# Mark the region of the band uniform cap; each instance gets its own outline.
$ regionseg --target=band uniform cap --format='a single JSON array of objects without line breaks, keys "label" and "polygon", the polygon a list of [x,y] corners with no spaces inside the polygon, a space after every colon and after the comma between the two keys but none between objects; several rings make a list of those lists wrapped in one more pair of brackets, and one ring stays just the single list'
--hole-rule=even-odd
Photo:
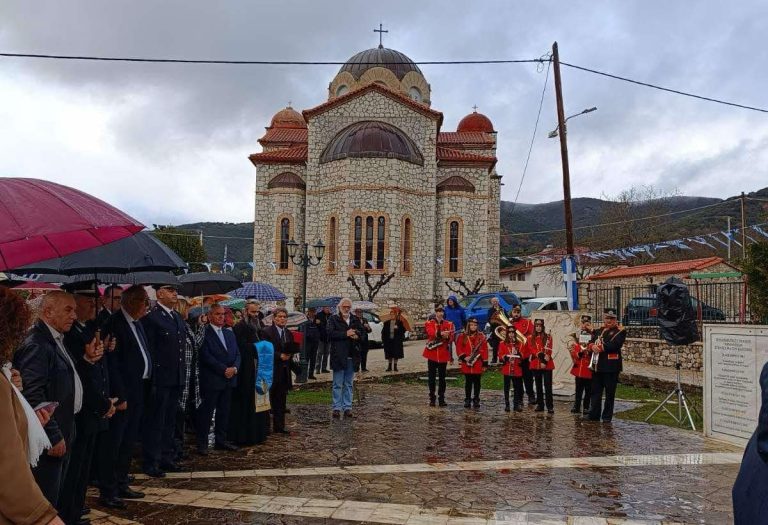
[{"label": "band uniform cap", "polygon": [[522,310],[520,305],[518,304],[514,306],[513,306],[511,310],[514,311],[520,311]]},{"label": "band uniform cap", "polygon": [[604,316],[607,317],[613,318],[617,318],[617,312],[615,308],[605,308],[604,311]]},{"label": "band uniform cap", "polygon": [[587,322],[591,322],[592,318],[592,316],[590,315],[588,315],[584,314],[586,315],[581,315],[581,321],[582,323]]},{"label": "band uniform cap", "polygon": [[435,312],[442,311],[444,312],[444,307],[440,305],[437,305],[434,309]]},{"label": "band uniform cap", "polygon": [[64,286],[63,290],[69,293],[82,296],[91,297],[100,297],[100,294],[97,289],[95,289],[93,285],[73,284],[74,285]]},{"label": "band uniform cap", "polygon": [[471,317],[467,319],[467,323],[473,322],[477,324],[479,324],[478,318],[476,317]]},{"label": "band uniform cap", "polygon": [[536,318],[535,320],[534,318],[534,324],[544,324],[544,319],[540,318]]}]

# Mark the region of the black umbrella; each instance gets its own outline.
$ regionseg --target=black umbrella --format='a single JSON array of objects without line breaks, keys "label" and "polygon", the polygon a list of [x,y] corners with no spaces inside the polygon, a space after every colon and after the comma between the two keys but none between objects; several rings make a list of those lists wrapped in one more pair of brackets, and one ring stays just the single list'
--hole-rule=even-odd
[{"label": "black umbrella", "polygon": [[183,260],[167,246],[147,232],[140,232],[133,236],[98,247],[82,251],[63,257],[39,262],[13,269],[14,274],[48,274],[77,275],[90,274],[101,280],[104,274],[121,274],[137,272],[166,272],[187,266]]},{"label": "black umbrella", "polygon": [[241,281],[232,275],[207,272],[197,272],[179,276],[178,280],[181,285],[180,294],[190,297],[219,294],[225,294],[230,291],[240,288],[242,285]]},{"label": "black umbrella", "polygon": [[179,286],[179,282],[177,277],[169,272],[149,271],[145,272],[135,272],[120,274],[95,274],[91,273],[87,274],[72,275],[52,274],[36,274],[32,280],[37,282],[54,283],[58,283],[65,285],[90,283],[107,284],[150,285],[168,285]]}]

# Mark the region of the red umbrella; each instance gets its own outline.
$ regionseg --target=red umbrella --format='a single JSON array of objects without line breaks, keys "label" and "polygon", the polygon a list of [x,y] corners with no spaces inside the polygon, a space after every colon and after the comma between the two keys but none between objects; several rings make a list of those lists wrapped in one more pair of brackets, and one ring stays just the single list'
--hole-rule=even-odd
[{"label": "red umbrella", "polygon": [[0,271],[11,269],[39,261],[61,257],[80,251],[104,245],[132,235],[144,229],[144,225],[112,206],[92,196],[78,190],[48,181],[20,178],[0,178]]}]

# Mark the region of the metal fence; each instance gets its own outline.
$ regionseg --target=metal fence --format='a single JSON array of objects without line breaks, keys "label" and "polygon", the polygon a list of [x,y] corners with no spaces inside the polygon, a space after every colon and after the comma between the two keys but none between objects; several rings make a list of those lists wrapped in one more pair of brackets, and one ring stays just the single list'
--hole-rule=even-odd
[{"label": "metal fence", "polygon": [[[591,282],[587,290],[587,308],[596,319],[600,319],[605,308],[616,308],[620,322],[629,329],[630,333],[634,331],[643,332],[640,328],[658,326],[656,302],[656,294],[659,284],[611,286]],[[709,323],[746,323],[759,322],[750,314],[748,300],[747,285],[743,280],[710,282],[697,280],[687,283],[697,314],[698,324]]]}]

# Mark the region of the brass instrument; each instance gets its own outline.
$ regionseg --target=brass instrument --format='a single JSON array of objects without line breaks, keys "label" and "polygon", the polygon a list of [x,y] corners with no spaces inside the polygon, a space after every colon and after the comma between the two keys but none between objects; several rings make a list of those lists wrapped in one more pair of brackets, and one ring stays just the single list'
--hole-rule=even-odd
[{"label": "brass instrument", "polygon": [[[506,340],[506,336],[505,334],[508,328],[512,326],[512,323],[502,310],[498,310],[494,312],[489,320],[489,323],[493,324],[492,321],[496,320],[500,325],[495,328],[494,333],[499,340]],[[522,345],[527,343],[527,337],[521,332],[515,329],[515,338],[518,343]]]},{"label": "brass instrument", "polygon": [[[590,363],[588,369],[596,373],[599,357],[599,352],[593,352]],[[602,348],[603,345],[602,332],[596,343]]]},{"label": "brass instrument", "polygon": [[[480,348],[483,342],[484,342],[484,338],[480,338],[480,340],[472,349],[472,351],[466,361],[468,366],[471,368],[475,363],[480,356]],[[466,336],[469,337],[469,335]]]},{"label": "brass instrument", "polygon": [[[426,345],[426,350],[433,350],[438,348],[448,340],[442,334],[442,330],[435,339],[429,339]],[[449,331],[453,334],[457,330],[453,329]]]}]

